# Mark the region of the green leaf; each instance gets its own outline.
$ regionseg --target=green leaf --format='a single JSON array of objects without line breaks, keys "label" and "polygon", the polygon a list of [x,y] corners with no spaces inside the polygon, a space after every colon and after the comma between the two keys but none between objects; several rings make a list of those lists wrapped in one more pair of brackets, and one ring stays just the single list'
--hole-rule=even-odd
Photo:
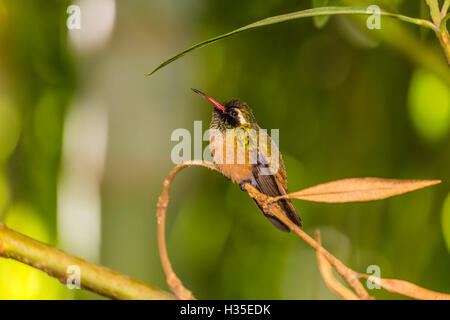
[{"label": "green leaf", "polygon": [[[309,17],[319,16],[340,15],[366,15],[373,14],[367,12],[365,7],[323,7],[321,8],[317,8],[304,10],[281,15],[270,17],[253,23],[224,34],[211,38],[196,44],[178,53],[160,64],[150,73],[146,74],[146,76],[150,76],[160,69],[180,58],[186,54],[194,50],[224,38],[249,30],[261,27],[279,23],[287,21]],[[379,15],[382,15],[392,17],[403,21],[429,28],[434,30],[434,26],[431,22],[426,20],[413,18],[402,15],[387,12],[382,10]]]},{"label": "green leaf", "polygon": [[[312,0],[312,4],[313,8],[323,7],[330,6],[335,6],[339,4],[340,0]],[[324,27],[328,21],[330,17],[329,15],[325,16],[315,16],[313,17],[313,21],[316,27],[320,29]]]}]

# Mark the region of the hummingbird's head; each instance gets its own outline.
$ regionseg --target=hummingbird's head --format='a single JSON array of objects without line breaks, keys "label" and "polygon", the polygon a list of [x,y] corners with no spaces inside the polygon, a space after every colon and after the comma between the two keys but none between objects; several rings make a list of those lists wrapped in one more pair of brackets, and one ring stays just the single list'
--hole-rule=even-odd
[{"label": "hummingbird's head", "polygon": [[211,128],[216,129],[223,130],[236,128],[243,127],[251,127],[257,123],[250,108],[245,102],[242,102],[237,99],[232,100],[225,103],[223,105],[217,102],[213,99],[196,89],[191,89],[195,92],[203,97],[207,100],[211,102],[214,106],[213,114],[211,124]]}]

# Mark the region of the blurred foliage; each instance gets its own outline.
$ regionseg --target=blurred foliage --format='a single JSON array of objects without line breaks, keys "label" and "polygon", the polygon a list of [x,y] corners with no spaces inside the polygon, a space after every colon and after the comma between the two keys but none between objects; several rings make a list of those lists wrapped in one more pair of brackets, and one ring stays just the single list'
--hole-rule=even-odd
[{"label": "blurred foliage", "polygon": [[[353,269],[364,272],[369,265],[380,265],[382,277],[405,279],[434,290],[450,292],[449,217],[448,182],[450,178],[449,90],[450,72],[439,44],[431,32],[423,33],[419,27],[383,18],[381,30],[367,30],[362,17],[333,17],[319,30],[311,19],[288,22],[240,34],[196,51],[148,78],[142,74],[172,54],[192,44],[266,17],[309,8],[312,1],[170,1],[156,0],[116,1],[115,29],[108,44],[92,54],[75,53],[70,46],[65,23],[69,1],[50,1],[0,0],[0,210],[10,227],[56,245],[56,189],[61,157],[62,132],[67,108],[80,93],[73,94],[75,87],[84,92],[91,92],[108,107],[109,133],[106,166],[102,186],[102,264],[154,285],[166,287],[156,247],[154,207],[163,179],[173,165],[170,158],[172,130],[179,128],[193,129],[193,120],[202,120],[205,130],[212,112],[188,88],[198,88],[220,101],[240,98],[250,104],[261,128],[280,128],[280,148],[284,157],[291,191],[323,182],[346,177],[369,176],[444,180],[442,185],[389,200],[370,203],[333,205],[294,202],[308,233],[321,228],[324,246]],[[327,289],[317,269],[315,252],[294,236],[278,232],[262,215],[245,193],[218,174],[203,169],[189,169],[178,177],[173,186],[168,214],[168,248],[175,270],[186,285],[200,298],[333,299],[338,298]],[[1,260],[0,265],[0,298],[91,298],[74,294],[43,274],[14,262]],[[421,1],[359,1],[342,0],[339,4],[365,6],[376,4],[383,8],[415,17],[421,16]],[[379,298],[395,298],[379,290],[370,293]]]},{"label": "blurred foliage", "polygon": [[445,199],[442,210],[442,224],[443,232],[446,243],[449,250],[450,252],[450,192]]},{"label": "blurred foliage", "polygon": [[450,89],[442,81],[433,74],[419,70],[413,74],[409,90],[409,104],[410,112],[413,124],[420,135],[432,142],[443,138],[447,136],[448,131],[450,124]]},{"label": "blurred foliage", "polygon": [[[74,81],[70,56],[67,50],[65,20],[63,14],[69,1],[20,1],[0,1],[0,11],[2,15],[0,36],[1,78],[4,85],[1,92],[0,107],[0,167],[6,179],[2,179],[0,199],[0,212],[4,212],[7,224],[26,234],[40,238],[47,243],[56,244],[56,187],[61,149],[61,139],[64,114],[71,97]],[[57,282],[41,272],[12,261],[0,260],[0,298],[62,298],[63,287]],[[8,202],[14,203],[10,209],[7,208]],[[24,206],[15,206],[20,202]]]}]

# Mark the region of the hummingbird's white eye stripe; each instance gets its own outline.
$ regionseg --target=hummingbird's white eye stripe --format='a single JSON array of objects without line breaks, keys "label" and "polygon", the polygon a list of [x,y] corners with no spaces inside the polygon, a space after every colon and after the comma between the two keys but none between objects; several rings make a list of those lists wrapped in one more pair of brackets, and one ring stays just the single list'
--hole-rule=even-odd
[{"label": "hummingbird's white eye stripe", "polygon": [[248,123],[247,122],[245,118],[240,110],[238,110],[238,117],[240,125],[244,125]]}]

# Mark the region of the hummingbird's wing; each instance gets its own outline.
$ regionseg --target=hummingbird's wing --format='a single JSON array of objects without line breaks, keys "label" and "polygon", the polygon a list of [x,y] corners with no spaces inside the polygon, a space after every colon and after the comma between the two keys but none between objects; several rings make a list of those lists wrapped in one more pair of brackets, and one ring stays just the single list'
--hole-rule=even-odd
[{"label": "hummingbird's wing", "polygon": [[[283,185],[279,178],[280,174],[278,173],[274,175],[265,175],[261,174],[261,166],[258,165],[253,168],[253,177],[259,191],[264,194],[269,196],[274,197],[282,195],[287,194],[287,190]],[[301,220],[292,203],[290,199],[282,199],[277,202],[278,204],[289,219],[297,225],[302,226]],[[268,220],[278,228],[283,231],[289,232],[289,228],[276,218],[269,214],[266,214],[262,208],[258,205],[265,215]],[[281,171],[281,165],[280,168]]]},{"label": "hummingbird's wing", "polygon": [[[252,170],[253,174],[253,178],[258,190],[264,194],[273,197],[287,194],[287,184],[286,173],[283,160],[281,155],[274,144],[272,144],[269,136],[267,136],[267,147],[263,146],[259,148],[258,163],[254,165]],[[302,222],[293,205],[290,199],[282,199],[277,202],[288,218],[298,226],[302,226]],[[271,165],[269,156],[276,151],[279,156],[278,171],[274,174],[267,174],[269,166]],[[289,232],[289,228],[276,218],[266,213],[262,210],[268,220],[278,228],[283,231]]]}]

